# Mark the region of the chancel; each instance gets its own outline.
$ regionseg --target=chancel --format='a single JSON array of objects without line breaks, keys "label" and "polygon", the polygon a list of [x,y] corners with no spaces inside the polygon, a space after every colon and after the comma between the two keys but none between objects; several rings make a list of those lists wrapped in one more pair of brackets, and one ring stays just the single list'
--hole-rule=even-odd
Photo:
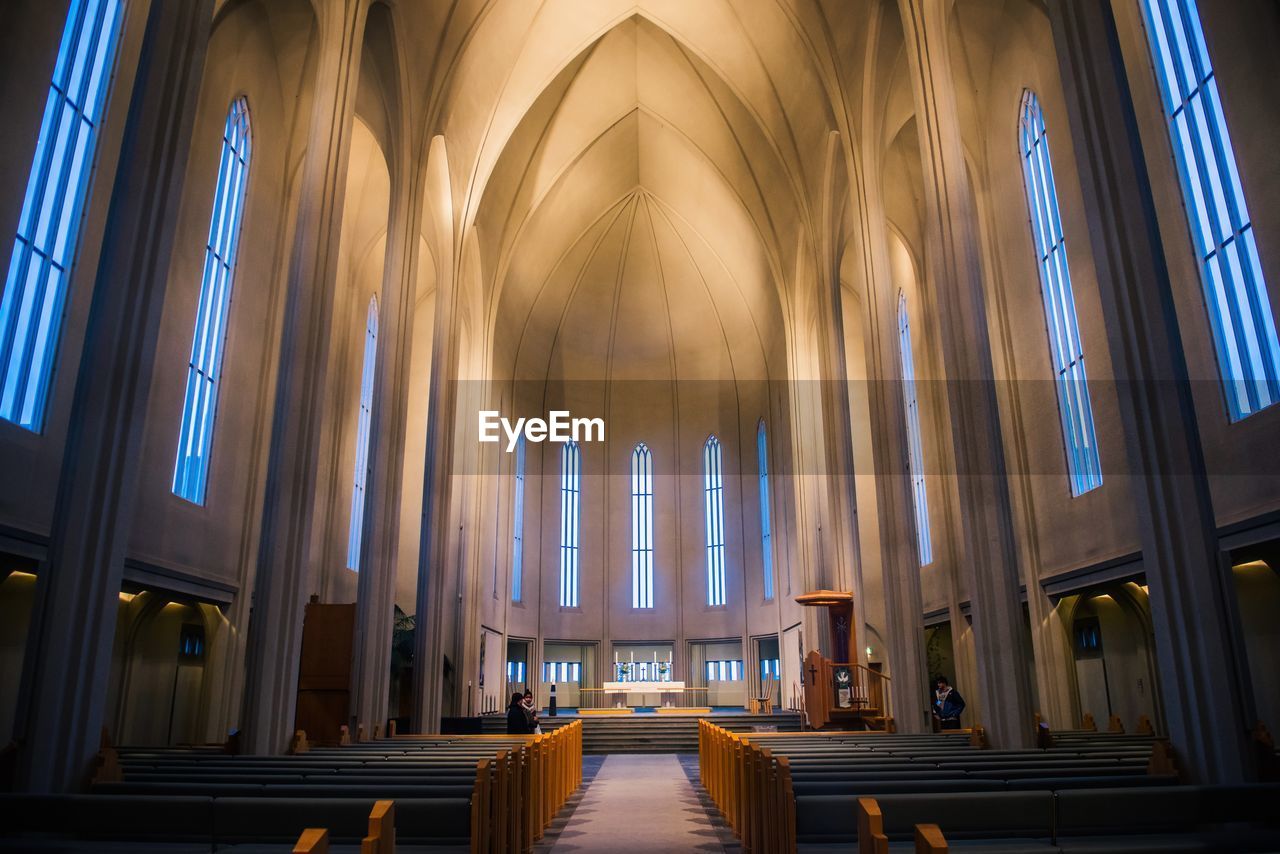
[{"label": "chancel", "polygon": [[593,851],[1150,851],[1280,851],[1280,635],[1280,169],[1277,164],[1280,5],[1261,0],[6,0],[0,16],[0,790],[0,851]]}]

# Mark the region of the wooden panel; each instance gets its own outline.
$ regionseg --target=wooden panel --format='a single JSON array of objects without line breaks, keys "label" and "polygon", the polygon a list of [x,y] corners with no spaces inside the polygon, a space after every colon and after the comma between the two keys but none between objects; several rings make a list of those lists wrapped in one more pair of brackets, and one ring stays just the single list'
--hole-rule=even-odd
[{"label": "wooden panel", "polygon": [[333,744],[339,740],[341,726],[347,723],[349,715],[353,646],[357,606],[353,604],[330,604],[310,603],[306,606],[300,659],[295,729],[304,730],[312,743]]}]

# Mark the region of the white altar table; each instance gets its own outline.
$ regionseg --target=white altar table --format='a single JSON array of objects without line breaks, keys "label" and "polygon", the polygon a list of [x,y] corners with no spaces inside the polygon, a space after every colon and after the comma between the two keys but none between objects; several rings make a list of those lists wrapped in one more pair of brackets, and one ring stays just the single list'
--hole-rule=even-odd
[{"label": "white altar table", "polygon": [[[668,699],[676,701],[684,694],[685,683],[681,681],[635,681],[615,682],[604,682],[602,689],[605,694],[621,696],[627,706],[655,706],[663,704],[664,695],[669,695]],[[658,702],[646,702],[647,698],[656,697]]]}]

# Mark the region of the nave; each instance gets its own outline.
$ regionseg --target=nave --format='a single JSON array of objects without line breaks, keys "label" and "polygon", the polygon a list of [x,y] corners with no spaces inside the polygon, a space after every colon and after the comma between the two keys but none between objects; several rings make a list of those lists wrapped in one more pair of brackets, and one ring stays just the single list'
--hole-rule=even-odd
[{"label": "nave", "polygon": [[[600,721],[573,716],[542,735],[388,736],[330,747],[312,746],[300,731],[286,757],[235,756],[214,748],[103,748],[88,795],[0,795],[0,851],[171,854],[226,851],[236,854],[392,854],[557,854],[610,851],[805,854],[972,851],[977,854],[1274,852],[1280,849],[1280,784],[1190,785],[1167,741],[1148,733],[1037,730],[1037,748],[992,749],[981,727],[949,733],[781,731],[730,712],[665,721],[671,729],[695,728],[697,752],[669,753],[663,743],[641,742],[625,753],[583,753],[584,731]],[[627,715],[618,725],[641,732],[640,715]]]},{"label": "nave", "polygon": [[8,0],[0,9],[0,482],[0,846],[22,850],[268,849],[412,846],[523,853],[539,845],[704,845],[783,853],[800,846],[914,847],[918,824],[928,846],[1053,850],[1268,849],[1280,722],[1280,177],[1277,165],[1280,3],[1254,0]]}]

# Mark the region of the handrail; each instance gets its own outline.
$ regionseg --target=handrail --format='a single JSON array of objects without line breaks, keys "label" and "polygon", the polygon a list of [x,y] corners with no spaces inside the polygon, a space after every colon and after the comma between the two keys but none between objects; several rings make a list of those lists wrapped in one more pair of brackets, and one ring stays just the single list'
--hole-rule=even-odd
[{"label": "handrail", "polygon": [[[845,715],[887,719],[890,715],[888,707],[889,693],[887,689],[890,677],[857,662],[833,662],[814,650],[806,655],[804,665],[806,679],[803,689],[805,710],[809,725],[815,729],[822,729],[836,717]],[[847,683],[836,684],[836,678],[840,670],[847,670],[850,677]]]}]

